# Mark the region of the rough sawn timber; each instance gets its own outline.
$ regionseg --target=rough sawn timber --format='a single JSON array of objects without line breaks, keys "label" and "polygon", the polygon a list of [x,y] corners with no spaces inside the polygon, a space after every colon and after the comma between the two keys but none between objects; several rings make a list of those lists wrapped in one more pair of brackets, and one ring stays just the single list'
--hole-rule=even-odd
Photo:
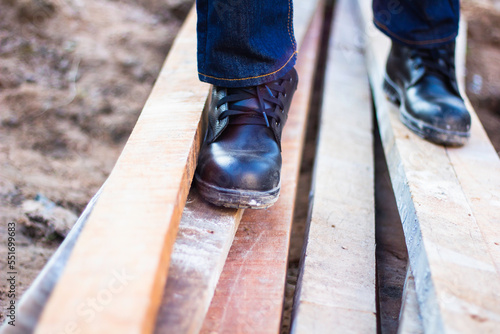
[{"label": "rough sawn timber", "polygon": [[214,206],[203,200],[197,192],[196,188],[192,188],[184,211],[172,254],[168,276],[162,302],[156,322],[155,333],[168,334],[199,333],[211,301],[235,234],[244,210],[231,209]]},{"label": "rough sawn timber", "polygon": [[[370,0],[359,0],[367,41],[367,62],[376,105],[379,127],[393,187],[405,234],[411,268],[415,279],[416,293],[425,332],[453,333],[458,332],[469,333],[494,332],[500,327],[500,277],[498,273],[498,242],[499,230],[498,217],[493,212],[500,204],[493,185],[497,185],[500,174],[500,166],[488,139],[483,136],[484,131],[471,107],[470,111],[473,117],[472,139],[464,148],[446,148],[432,144],[416,136],[400,122],[398,109],[385,98],[382,87],[386,59],[391,41],[375,29],[372,23]],[[480,152],[470,152],[475,146]]]},{"label": "rough sawn timber", "polygon": [[193,9],[173,45],[151,94],[128,141],[109,178],[74,248],[67,264],[43,312],[35,333],[50,333],[77,330],[81,333],[147,333],[153,330],[167,274],[170,256],[196,164],[196,160],[201,136],[201,113],[207,96],[208,86],[197,79],[196,52],[196,17]]},{"label": "rough sawn timber", "polygon": [[408,266],[407,273],[403,293],[401,310],[399,320],[398,334],[423,334],[424,332],[422,325],[422,321],[419,307],[416,292],[414,278],[410,268]]},{"label": "rough sawn timber", "polygon": [[369,84],[362,47],[358,38],[362,32],[356,14],[357,6],[350,0],[337,1],[329,47],[329,53],[326,67],[325,84],[319,129],[319,135],[313,182],[314,198],[309,226],[295,298],[292,333],[377,333],[375,270],[374,158],[373,151],[372,106]]}]

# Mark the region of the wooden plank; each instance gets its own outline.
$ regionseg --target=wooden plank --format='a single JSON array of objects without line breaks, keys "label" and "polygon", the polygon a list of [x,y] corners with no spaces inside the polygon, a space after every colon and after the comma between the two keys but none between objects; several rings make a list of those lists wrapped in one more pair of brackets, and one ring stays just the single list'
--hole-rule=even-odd
[{"label": "wooden plank", "polygon": [[36,328],[36,333],[50,333],[76,330],[80,333],[135,333],[152,331],[167,275],[170,256],[193,174],[201,135],[201,114],[208,92],[208,85],[199,82],[196,73],[196,15],[192,9],[174,44],[149,98],[130,137],[105,186],[102,193],[77,242],[59,282],[55,288]]},{"label": "wooden plank", "polygon": [[465,74],[467,35],[466,21],[461,21],[459,38],[457,40],[456,54],[457,76],[460,89],[472,118],[471,137],[467,145],[460,149],[452,148],[447,148],[446,151],[469,204],[496,266],[496,270],[500,275],[500,159],[470,102],[465,93]]},{"label": "wooden plank", "polygon": [[325,84],[314,175],[314,199],[310,224],[296,294],[292,333],[346,333],[350,332],[367,333],[376,333],[377,329],[375,285],[375,252],[374,167],[371,98],[368,79],[364,62],[364,57],[357,38],[362,32],[355,17],[355,4],[348,0],[339,0],[336,7],[329,47],[329,55],[326,69]]},{"label": "wooden plank", "polygon": [[293,28],[296,41],[298,46],[302,47],[310,28],[310,23],[316,12],[320,2],[320,0],[293,0]]},{"label": "wooden plank", "polygon": [[403,294],[403,300],[400,314],[399,319],[399,326],[397,332],[399,334],[423,334],[424,332],[420,310],[418,303],[414,279],[413,275],[409,266],[407,272]]},{"label": "wooden plank", "polygon": [[194,187],[190,193],[182,218],[171,259],[167,281],[156,323],[155,332],[165,334],[198,333],[202,326],[230,248],[244,210],[229,209],[214,206],[202,200]]},{"label": "wooden plank", "polygon": [[[498,189],[498,183],[495,182],[495,165],[499,163],[492,146],[475,113],[473,113],[473,133],[472,138],[468,145],[461,149],[452,149],[448,154],[455,168],[460,168],[471,163],[475,164],[467,166],[472,170],[476,171],[480,170],[477,165],[478,160],[482,162],[480,166],[485,169],[483,173],[472,173],[472,175],[457,173],[457,177],[460,181],[461,176],[465,176],[465,182],[466,186],[476,186],[471,189],[465,188],[462,181],[462,187],[474,209],[475,202],[488,205],[488,201],[495,195],[495,189]],[[408,270],[403,298],[403,303],[400,316],[400,325],[398,329],[398,333],[405,333],[414,334],[423,333],[422,321],[418,304],[415,288],[414,278],[409,267]],[[460,31],[457,41],[456,59],[457,75],[462,94],[465,98],[469,110],[474,110],[466,96],[464,87],[465,81],[465,65],[467,26],[466,22],[462,20],[460,23]],[[490,238],[489,247],[492,254],[494,254],[498,247],[491,247],[499,239],[494,237],[499,234],[493,232],[484,237],[486,239]],[[478,190],[485,191],[483,187],[487,187],[486,193],[487,199],[486,201],[482,198],[485,194],[477,192]],[[476,175],[487,175],[486,179],[482,181],[478,180]],[[497,226],[498,223],[493,220],[497,217],[493,214],[490,218],[493,222],[493,226]],[[498,255],[492,255],[498,270]],[[476,195],[476,199],[471,196],[472,190],[476,190]],[[496,165],[496,170],[499,170],[498,165]],[[467,155],[468,159],[462,159]],[[476,159],[477,155],[481,159]],[[474,153],[473,157],[470,153]]]},{"label": "wooden plank", "polygon": [[[472,152],[477,153],[481,153],[482,160],[491,161],[481,166],[487,166],[482,175],[488,175],[487,182],[482,182],[475,179],[476,172],[472,177],[466,177],[465,185],[470,186],[470,183],[466,180],[473,180],[475,185],[485,186],[489,187],[488,194],[494,194],[494,189],[498,189],[498,185],[491,181],[491,177],[495,175],[490,168],[495,168],[492,162],[496,161],[495,154],[491,152],[492,145],[488,144],[489,140],[475,113],[471,115],[473,119],[472,137],[467,146],[459,150],[453,150],[448,153],[454,166],[462,166],[466,163],[475,163],[478,159],[473,159],[471,155],[466,161],[455,160],[457,151],[462,153],[458,156],[470,155]],[[418,334],[423,333],[422,320],[416,294],[413,274],[410,267],[408,270],[403,299],[403,303],[400,316],[400,326],[397,333],[404,334]],[[456,59],[457,77],[462,96],[464,96],[468,109],[473,111],[473,108],[465,93],[465,81],[466,47],[467,25],[466,21],[461,20],[460,25],[460,31],[457,39],[456,48]],[[481,196],[486,195],[483,193],[479,194],[476,192],[476,198],[471,198],[471,189],[464,192],[472,204],[479,199],[481,204],[489,201],[481,200]],[[491,239],[489,246],[491,253],[495,254],[495,247],[491,247],[491,242],[495,243],[495,239]],[[498,271],[498,260],[499,256],[494,254],[493,258],[496,263]],[[473,170],[477,171],[480,169],[474,164]],[[485,236],[494,238],[495,233]],[[457,173],[457,176],[460,180],[462,173]],[[475,187],[476,191],[481,187]],[[464,188],[463,182],[461,187]],[[495,219],[495,216],[490,217]]]},{"label": "wooden plank", "polygon": [[399,318],[401,311],[405,280],[408,266],[408,255],[401,222],[389,175],[377,124],[375,123],[374,135],[375,175],[375,210],[376,232],[376,250],[378,321],[379,333],[396,333],[399,326]]},{"label": "wooden plank", "polygon": [[[386,59],[390,46],[390,41],[373,27],[370,0],[360,0],[367,42],[367,61],[377,109],[377,116],[384,148],[403,226],[424,327],[425,332],[494,332],[500,325],[500,278],[492,256],[496,256],[489,242],[484,241],[489,232],[496,233],[495,219],[483,220],[471,206],[467,188],[462,186],[463,178],[458,179],[457,169],[461,168],[451,161],[449,153],[454,150],[431,144],[416,136],[399,121],[397,108],[386,100],[381,88]],[[485,199],[490,209],[495,206],[495,198],[490,199],[485,184],[478,192],[478,201]],[[460,156],[469,150],[467,146],[463,149],[455,149]],[[495,167],[487,170],[497,175],[499,170]],[[473,126],[481,125],[476,121]]]},{"label": "wooden plank", "polygon": [[282,143],[283,153],[282,189],[280,198],[274,206],[266,210],[246,210],[244,214],[228,257],[202,329],[201,333],[275,333],[279,332],[283,303],[289,241],[301,155],[305,134],[306,122],[318,44],[322,23],[322,10],[318,10],[312,21],[312,25],[301,47],[299,62],[297,66],[299,73],[299,88],[295,94],[287,123],[284,130]]}]

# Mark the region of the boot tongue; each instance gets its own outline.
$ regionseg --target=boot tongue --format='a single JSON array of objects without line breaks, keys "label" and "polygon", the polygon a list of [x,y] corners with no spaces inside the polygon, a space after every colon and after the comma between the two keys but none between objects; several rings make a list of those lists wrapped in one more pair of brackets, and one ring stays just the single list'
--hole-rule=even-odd
[{"label": "boot tongue", "polygon": [[[255,93],[255,97],[253,97],[234,102],[229,102],[229,109],[251,109],[260,112],[261,115],[250,112],[247,114],[235,116],[231,117],[234,118],[229,123],[236,124],[246,124],[267,125],[262,112],[266,111],[261,109],[259,101],[257,97],[257,93]],[[273,109],[273,106],[268,102],[264,99],[263,104],[265,109]],[[234,93],[238,93],[238,89],[234,89],[228,90],[228,94]],[[269,94],[265,88],[261,93],[265,96],[268,96]],[[259,89],[259,87],[255,87],[255,89]]]},{"label": "boot tongue", "polygon": [[423,78],[426,71],[430,75],[441,79],[452,92],[459,96],[460,95],[457,84],[456,79],[454,63],[454,55],[455,45],[453,42],[438,49],[421,50],[422,54],[422,60],[425,70],[421,70],[419,74],[412,81],[411,85],[415,84]]}]

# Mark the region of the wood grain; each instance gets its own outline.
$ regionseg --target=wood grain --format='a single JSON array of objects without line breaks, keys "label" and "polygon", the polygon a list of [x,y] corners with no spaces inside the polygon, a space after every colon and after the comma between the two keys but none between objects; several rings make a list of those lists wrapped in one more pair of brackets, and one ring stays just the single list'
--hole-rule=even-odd
[{"label": "wood grain", "polygon": [[208,86],[197,79],[196,52],[196,16],[193,8],[174,43],[151,94],[127,143],[110,176],[83,230],[60,279],[52,294],[36,329],[36,333],[72,332],[87,333],[143,333],[152,332],[166,279],[170,256],[194,171],[201,134],[201,114],[208,92]]},{"label": "wood grain", "polygon": [[[390,41],[373,27],[370,0],[360,0],[367,41],[367,61],[377,109],[377,118],[405,236],[411,266],[415,279],[416,292],[425,331],[432,333],[458,332],[469,333],[495,332],[500,327],[500,277],[497,270],[497,253],[489,240],[495,238],[487,234],[497,235],[498,221],[491,212],[496,202],[487,185],[487,176],[476,176],[482,185],[474,185],[479,204],[473,207],[468,187],[465,172],[459,175],[458,170],[476,172],[472,169],[457,165],[457,158],[450,159],[451,152],[465,158],[474,140],[482,140],[473,131],[471,142],[463,148],[454,150],[435,145],[419,138],[401,124],[397,108],[386,100],[381,88],[386,59],[390,46]],[[482,154],[488,155],[487,161],[491,164],[486,169],[495,175],[499,175],[493,156],[483,149]],[[473,114],[474,126],[481,126]],[[486,159],[482,156],[474,155],[474,159]],[[484,147],[488,147],[488,142],[481,142]],[[488,219],[481,218],[489,213]],[[483,198],[488,204],[481,203]],[[495,182],[495,176],[489,182]]]},{"label": "wood grain", "polygon": [[467,35],[467,23],[462,20],[460,26],[460,32],[457,40],[456,57],[457,76],[460,89],[472,118],[471,137],[467,145],[460,149],[452,148],[446,149],[450,161],[453,165],[454,171],[469,204],[489,250],[497,271],[500,276],[500,159],[470,102],[465,93],[465,74]]},{"label": "wood grain", "polygon": [[418,303],[414,279],[413,275],[409,266],[407,272],[403,294],[401,311],[399,318],[399,325],[397,333],[400,334],[423,334],[424,332],[420,311]]},{"label": "wood grain", "polygon": [[183,213],[172,255],[165,290],[156,323],[155,333],[164,334],[198,333],[202,326],[230,248],[244,210],[229,209],[214,206],[202,200],[196,189],[192,188]]},{"label": "wood grain", "polygon": [[326,68],[325,85],[320,121],[319,136],[314,173],[314,199],[312,212],[294,306],[292,333],[377,333],[375,284],[375,224],[374,201],[374,166],[371,97],[362,48],[358,38],[362,32],[355,17],[356,6],[350,0],[339,0],[336,7],[329,47],[329,54]]},{"label": "wood grain", "polygon": [[322,9],[316,13],[300,51],[300,56],[297,67],[299,74],[299,88],[295,94],[287,123],[284,129],[282,144],[283,153],[282,185],[280,198],[274,206],[266,210],[246,210],[237,232],[202,329],[201,333],[275,333],[279,332],[283,302],[289,242],[301,155],[305,135],[306,121],[314,74],[316,56],[322,23]]}]

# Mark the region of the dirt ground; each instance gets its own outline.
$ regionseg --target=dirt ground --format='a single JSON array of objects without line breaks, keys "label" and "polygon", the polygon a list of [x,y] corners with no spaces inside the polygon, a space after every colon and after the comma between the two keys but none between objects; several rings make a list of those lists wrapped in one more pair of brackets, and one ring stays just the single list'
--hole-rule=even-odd
[{"label": "dirt ground", "polygon": [[[3,250],[7,244],[7,223],[15,222],[17,226],[16,240],[17,300],[30,284],[62,240],[86,204],[107,177],[132,129],[172,42],[193,0],[0,0],[0,243]],[[499,153],[500,145],[500,1],[466,0],[462,3],[469,22],[469,42],[467,68],[467,84],[468,94]],[[2,321],[7,299],[6,281],[2,279],[0,285],[0,321]],[[306,195],[299,206],[298,220],[306,221],[308,203]],[[2,277],[6,271],[6,254],[2,251],[0,261]],[[295,267],[301,251],[299,245],[291,253]],[[310,170],[304,170],[302,178],[310,178]],[[293,274],[289,281],[293,285]]]}]

